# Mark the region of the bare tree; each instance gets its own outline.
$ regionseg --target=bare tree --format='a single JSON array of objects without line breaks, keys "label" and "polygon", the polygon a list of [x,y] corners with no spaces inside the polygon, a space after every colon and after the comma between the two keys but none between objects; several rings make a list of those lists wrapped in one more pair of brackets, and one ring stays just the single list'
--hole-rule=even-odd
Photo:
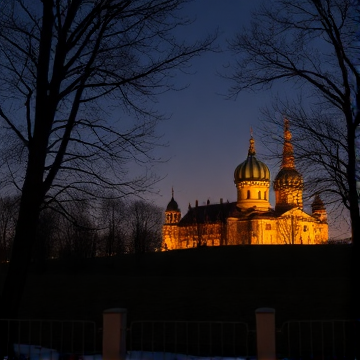
[{"label": "bare tree", "polygon": [[286,114],[291,120],[291,130],[293,137],[293,143],[297,167],[304,177],[304,202],[308,203],[313,200],[315,194],[321,194],[329,214],[328,218],[333,228],[337,227],[344,233],[349,231],[349,212],[350,208],[347,175],[347,149],[346,128],[344,122],[339,121],[339,114],[331,110],[331,115],[328,109],[323,109],[319,106],[305,112],[299,105],[298,101],[282,101],[278,98],[271,107],[264,109],[262,125],[263,139],[269,152],[268,158],[273,160],[278,158],[283,139],[277,135],[283,125],[283,118],[282,114]]},{"label": "bare tree", "polygon": [[296,217],[292,215],[288,215],[290,216],[281,217],[277,219],[277,223],[278,235],[280,239],[280,242],[284,244],[293,245],[299,243],[301,243],[301,241],[297,242],[297,240],[300,230],[300,225],[298,221],[297,217]]},{"label": "bare tree", "polygon": [[45,204],[69,198],[100,194],[99,187],[117,189],[119,195],[142,192],[148,184],[143,176],[128,180],[123,165],[130,159],[146,164],[150,160],[152,147],[156,142],[154,127],[161,117],[153,108],[152,102],[158,94],[171,88],[171,72],[175,69],[183,69],[191,59],[210,47],[213,37],[190,45],[177,39],[177,28],[185,23],[176,13],[184,0],[108,0],[98,1],[76,0],[71,1],[59,0],[32,2],[21,0],[7,0],[1,4],[0,21],[0,90],[1,102],[0,113],[2,136],[7,137],[9,146],[12,150],[5,165],[10,169],[14,183],[21,191],[19,212],[11,259],[0,303],[0,317],[16,317],[25,282],[31,252],[35,239],[40,210]]},{"label": "bare tree", "polygon": [[100,212],[100,219],[98,227],[100,231],[99,255],[104,256],[112,256],[125,253],[125,245],[127,237],[127,229],[126,216],[127,210],[126,205],[123,200],[110,198],[108,199],[103,199],[101,203]]},{"label": "bare tree", "polygon": [[162,238],[163,210],[159,207],[141,200],[135,200],[127,207],[127,215],[129,230],[128,246],[129,252],[136,253],[152,252],[160,249]]},{"label": "bare tree", "polygon": [[[56,242],[57,244],[57,257],[76,260],[95,257],[98,245],[98,230],[94,220],[95,216],[93,207],[89,203],[88,201],[81,201],[68,203],[66,206],[66,216],[59,216],[57,227],[58,229]],[[57,213],[54,209],[53,212]]]},{"label": "bare tree", "polygon": [[5,197],[0,199],[0,262],[4,262],[9,261],[12,244],[14,236],[18,204],[19,199],[16,197]]},{"label": "bare tree", "polygon": [[234,38],[232,47],[238,58],[232,77],[234,84],[230,94],[235,95],[246,89],[255,89],[268,88],[274,83],[280,80],[284,86],[292,83],[294,92],[298,91],[301,100],[296,107],[287,106],[287,100],[283,101],[279,108],[283,116],[289,116],[294,131],[293,138],[301,157],[307,165],[307,171],[319,172],[319,176],[313,176],[313,190],[322,193],[325,200],[328,195],[331,200],[341,201],[349,211],[351,225],[353,250],[352,255],[353,296],[349,301],[354,316],[359,319],[359,283],[358,279],[360,252],[360,220],[358,198],[356,188],[356,143],[360,121],[360,47],[358,27],[360,12],[359,2],[348,0],[276,0],[265,4],[253,17],[253,21],[250,29],[245,29]]},{"label": "bare tree", "polygon": [[313,178],[313,193],[318,192],[342,202],[350,213],[353,243],[356,248],[360,240],[360,224],[358,200],[356,189],[356,156],[355,151],[356,131],[360,123],[360,69],[360,46],[358,36],[358,25],[360,9],[356,1],[344,0],[277,0],[263,6],[253,17],[253,21],[250,29],[245,29],[233,39],[232,48],[237,56],[235,71],[230,77],[235,81],[230,94],[235,95],[246,89],[268,88],[275,82],[280,80],[294,83],[294,91],[302,92],[304,101],[294,107],[284,100],[278,108],[284,116],[289,116],[294,134],[293,138],[301,159],[309,166],[317,170],[320,176]]}]

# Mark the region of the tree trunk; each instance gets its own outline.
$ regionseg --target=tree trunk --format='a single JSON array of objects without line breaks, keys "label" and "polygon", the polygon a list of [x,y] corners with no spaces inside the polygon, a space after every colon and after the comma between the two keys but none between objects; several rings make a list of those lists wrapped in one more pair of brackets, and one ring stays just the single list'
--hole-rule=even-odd
[{"label": "tree trunk", "polygon": [[[39,218],[41,204],[44,198],[42,182],[45,156],[39,147],[29,148],[28,167],[24,182],[19,209],[19,213],[8,270],[6,276],[0,301],[0,319],[16,319],[19,314],[19,309],[27,279],[27,275],[32,256],[32,251],[36,237],[36,231]],[[8,334],[8,329],[4,326],[0,326],[0,359],[3,359],[4,351],[11,351],[12,347],[8,346],[14,342],[12,338],[12,333]]]}]

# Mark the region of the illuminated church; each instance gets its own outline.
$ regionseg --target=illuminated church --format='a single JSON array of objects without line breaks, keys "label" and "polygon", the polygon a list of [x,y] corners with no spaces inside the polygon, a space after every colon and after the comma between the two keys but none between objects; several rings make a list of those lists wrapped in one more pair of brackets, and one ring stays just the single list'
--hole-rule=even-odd
[{"label": "illuminated church", "polygon": [[311,215],[303,211],[303,177],[295,168],[293,149],[289,127],[289,121],[285,118],[284,125],[284,135],[283,156],[280,170],[276,176],[272,186],[275,192],[275,208],[271,207],[269,200],[270,178],[270,172],[268,166],[257,159],[255,149],[255,141],[251,135],[247,159],[237,166],[234,172],[234,181],[237,191],[237,201],[231,203],[220,200],[220,204],[210,204],[199,206],[197,200],[194,207],[190,206],[185,216],[181,218],[181,213],[173,194],[165,212],[165,222],[163,226],[163,235],[162,250],[168,250],[190,248],[202,246],[277,244],[319,244],[326,243],[328,239],[327,213],[322,201],[317,194],[312,204],[312,210]]}]

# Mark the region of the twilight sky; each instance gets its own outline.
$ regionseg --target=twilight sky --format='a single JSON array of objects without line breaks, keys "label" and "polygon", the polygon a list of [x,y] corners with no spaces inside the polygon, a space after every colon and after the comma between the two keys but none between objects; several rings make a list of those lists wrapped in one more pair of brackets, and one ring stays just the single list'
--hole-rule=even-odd
[{"label": "twilight sky", "polygon": [[[246,159],[250,135],[250,127],[252,127],[258,157],[261,161],[261,152],[265,151],[257,137],[256,128],[259,124],[261,106],[270,101],[275,90],[264,92],[240,94],[236,100],[226,100],[222,94],[226,94],[231,83],[216,73],[227,71],[223,68],[232,61],[231,55],[227,50],[227,41],[238,31],[249,22],[251,9],[261,2],[258,0],[196,0],[184,8],[185,13],[196,16],[196,22],[189,27],[187,36],[204,36],[215,29],[219,28],[219,37],[217,42],[223,51],[219,53],[208,53],[195,60],[191,69],[194,74],[179,78],[180,84],[189,84],[188,88],[179,92],[172,92],[159,97],[159,108],[168,114],[172,114],[171,119],[160,125],[159,132],[164,134],[164,140],[168,141],[169,147],[158,149],[156,153],[169,161],[156,168],[158,175],[167,177],[159,183],[160,196],[155,198],[155,203],[165,208],[171,197],[171,189],[174,188],[175,198],[184,216],[187,211],[189,201],[192,207],[197,199],[201,205],[209,199],[211,203],[219,202],[221,197],[225,201],[236,201],[236,190],[233,180],[233,173],[237,165]],[[273,170],[272,179],[275,175]]]},{"label": "twilight sky", "polygon": [[[276,167],[264,160],[263,154],[267,152],[260,140],[259,130],[261,115],[260,109],[271,102],[275,95],[289,96],[289,89],[280,84],[267,91],[241,93],[235,100],[227,100],[224,96],[232,83],[217,74],[230,70],[224,68],[233,61],[231,53],[227,49],[227,41],[249,23],[252,10],[260,4],[262,0],[195,0],[182,9],[189,16],[197,19],[186,31],[185,37],[204,37],[218,27],[219,35],[217,42],[222,51],[218,53],[208,53],[193,61],[192,74],[187,76],[181,75],[176,78],[180,85],[190,84],[188,88],[179,92],[171,92],[159,97],[158,108],[167,114],[172,114],[171,118],[159,126],[159,132],[164,134],[164,141],[168,142],[168,147],[157,149],[156,154],[163,159],[169,159],[166,163],[156,166],[155,170],[158,175],[165,178],[157,185],[160,194],[151,198],[160,207],[165,208],[170,200],[172,187],[174,191],[174,196],[184,216],[187,212],[189,203],[194,206],[197,199],[200,206],[208,200],[212,203],[219,203],[221,198],[225,201],[236,201],[236,189],[232,179],[235,167],[246,159],[249,145],[250,130],[252,126],[258,160],[264,161],[270,168],[272,182],[279,169],[279,163]],[[329,223],[330,235],[342,238],[347,236],[346,232],[333,229]],[[270,200],[272,207],[276,206],[271,182]]]}]

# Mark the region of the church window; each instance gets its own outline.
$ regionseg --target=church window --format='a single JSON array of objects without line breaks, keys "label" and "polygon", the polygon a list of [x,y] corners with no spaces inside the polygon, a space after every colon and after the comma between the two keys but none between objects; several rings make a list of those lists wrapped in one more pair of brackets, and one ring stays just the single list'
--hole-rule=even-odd
[{"label": "church window", "polygon": [[307,225],[304,225],[303,230],[305,232],[309,231],[308,230],[308,229]]},{"label": "church window", "polygon": [[247,199],[250,199],[250,190],[247,190]]},{"label": "church window", "polygon": [[267,200],[267,195],[265,190],[264,193],[264,200]]},{"label": "church window", "polygon": [[266,224],[265,229],[266,230],[271,230],[271,224]]},{"label": "church window", "polygon": [[259,191],[258,194],[258,199],[261,199],[261,191]]}]

